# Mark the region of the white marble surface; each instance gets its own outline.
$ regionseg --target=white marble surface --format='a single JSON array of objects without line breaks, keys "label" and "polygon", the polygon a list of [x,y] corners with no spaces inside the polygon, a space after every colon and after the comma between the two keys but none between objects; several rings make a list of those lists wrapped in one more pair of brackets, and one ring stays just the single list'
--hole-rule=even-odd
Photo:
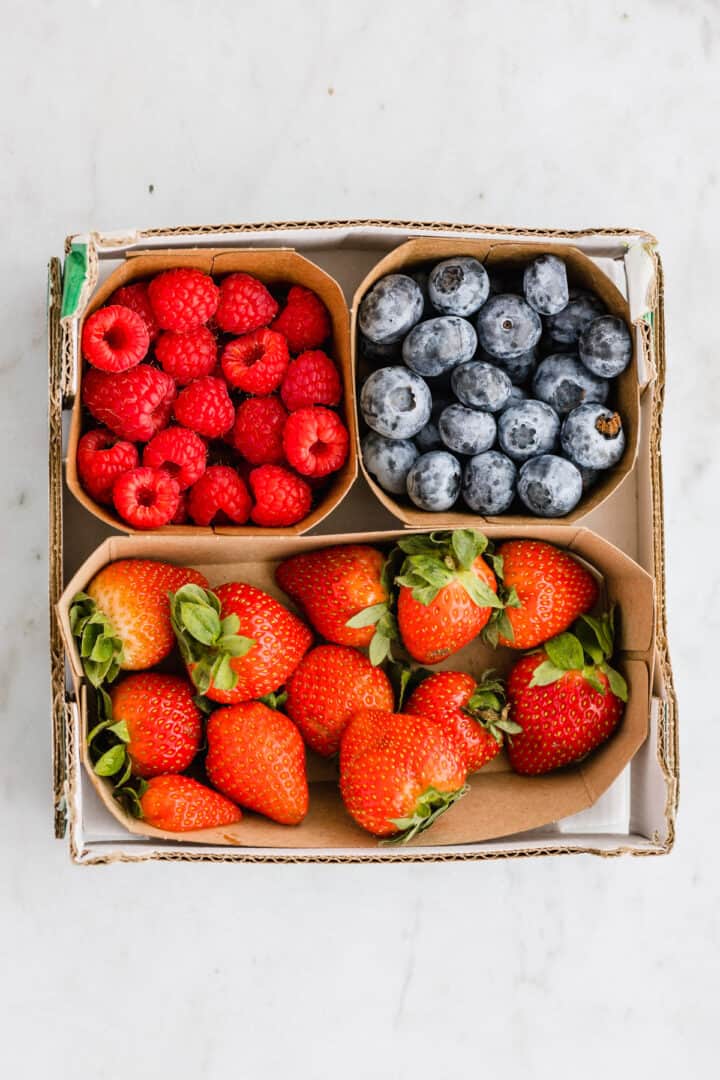
[{"label": "white marble surface", "polygon": [[[715,552],[719,517],[717,280],[720,73],[720,9],[714,0],[606,3],[439,2],[45,3],[3,0],[0,51],[0,202],[2,222],[0,373],[3,531],[0,700],[2,704],[0,934],[2,1074],[36,1078],[282,1076],[405,1078],[419,1073],[509,1076],[711,1075],[715,1068],[719,886],[716,834],[720,718],[715,690],[720,580]],[[368,867],[149,865],[79,870],[69,864],[65,846],[51,839],[46,621],[45,264],[69,231],[126,226],[294,218],[372,216],[567,226],[614,224],[642,225],[659,235],[667,276],[669,364],[664,446],[671,639],[682,713],[682,797],[677,848],[669,858],[602,861],[585,857],[488,864]]]}]

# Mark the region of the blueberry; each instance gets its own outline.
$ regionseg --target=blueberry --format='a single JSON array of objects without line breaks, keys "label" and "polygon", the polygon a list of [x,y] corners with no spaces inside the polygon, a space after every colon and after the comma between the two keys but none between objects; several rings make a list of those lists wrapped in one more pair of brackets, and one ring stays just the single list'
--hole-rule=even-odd
[{"label": "blueberry", "polygon": [[402,366],[380,368],[372,373],[365,382],[361,390],[360,405],[363,416],[368,426],[376,432],[389,438],[406,439],[416,435],[430,418],[432,401],[429,388],[421,377]]},{"label": "blueberry", "polygon": [[423,315],[424,301],[420,287],[411,277],[401,274],[391,274],[379,280],[364,297],[359,306],[358,322],[360,330],[368,339],[377,344],[388,344],[400,340]]},{"label": "blueberry", "polygon": [[462,470],[459,462],[453,455],[445,451],[433,451],[420,456],[411,467],[407,479],[407,492],[411,500],[421,509],[429,511],[444,511],[450,509],[457,500],[460,492]]},{"label": "blueberry", "polygon": [[534,377],[532,386],[535,397],[547,403],[560,415],[565,415],[584,402],[593,402],[604,403],[607,399],[609,388],[607,381],[591,373],[578,358],[570,354],[553,354],[542,361],[538,367]]},{"label": "blueberry", "polygon": [[409,276],[416,282],[420,289],[423,297],[423,309],[422,318],[430,318],[435,313],[430,301],[428,289],[428,280],[429,274],[425,271],[421,270],[419,271],[413,271]]},{"label": "blueberry", "polygon": [[447,407],[440,416],[438,424],[441,439],[448,448],[458,453],[469,455],[482,453],[493,445],[496,435],[496,422],[492,414],[467,407],[460,404],[454,404]]},{"label": "blueberry", "polygon": [[594,469],[606,469],[615,465],[621,459],[625,446],[625,436],[620,415],[600,404],[588,403],[580,406],[571,412],[563,422],[561,434],[561,443],[564,452],[576,465]]},{"label": "blueberry", "polygon": [[436,423],[431,419],[416,435],[414,441],[420,452],[424,453],[431,450],[443,448],[444,445],[440,437],[439,431]]},{"label": "blueberry", "polygon": [[459,364],[454,370],[451,379],[452,389],[459,401],[466,405],[491,412],[497,412],[503,409],[510,395],[512,384],[508,375],[493,364],[475,361]]},{"label": "blueberry", "polygon": [[429,276],[428,290],[431,303],[440,312],[464,317],[474,314],[485,302],[489,294],[489,281],[484,266],[474,257],[459,256],[442,261],[433,268]]},{"label": "blueberry", "polygon": [[583,493],[584,493],[591,489],[597,481],[599,475],[599,471],[581,466],[577,466],[581,476]]},{"label": "blueberry", "polygon": [[573,463],[564,458],[549,454],[543,454],[528,461],[521,467],[517,485],[517,493],[521,500],[532,513],[544,517],[553,517],[568,514],[578,503],[582,494],[582,482],[579,470]]},{"label": "blueberry", "polygon": [[449,371],[459,363],[470,360],[477,348],[477,337],[474,327],[466,320],[456,316],[444,316],[427,320],[416,325],[405,338],[402,347],[402,354],[405,364],[415,372],[425,377],[435,377]]},{"label": "blueberry", "polygon": [[404,494],[406,490],[406,479],[410,468],[419,455],[419,451],[412,441],[404,439],[388,439],[371,431],[362,439],[362,451],[365,467],[376,479],[378,483],[385,491],[395,494]]},{"label": "blueberry", "polygon": [[522,388],[513,384],[511,390],[507,403],[502,411],[527,399],[528,396],[526,391]]},{"label": "blueberry", "polygon": [[358,336],[358,343],[360,356],[373,366],[379,362],[386,364],[395,361],[400,362],[401,358],[401,342],[394,342],[387,344],[378,344],[371,341],[360,333]]},{"label": "blueberry", "polygon": [[569,293],[566,268],[563,260],[553,255],[547,254],[534,259],[525,269],[523,279],[523,289],[526,301],[537,313],[547,316],[557,314],[565,308],[569,299]]},{"label": "blueberry", "polygon": [[506,409],[498,419],[498,442],[501,449],[515,461],[524,461],[534,456],[552,451],[556,446],[560,425],[559,418],[551,407],[545,403],[532,399],[528,399]]},{"label": "blueberry", "polygon": [[490,515],[501,514],[509,508],[515,495],[516,465],[505,455],[493,449],[470,458],[464,469],[462,490],[464,499],[470,509],[481,514]]},{"label": "blueberry", "polygon": [[584,329],[579,341],[579,354],[584,365],[593,373],[604,378],[611,378],[620,374],[629,365],[632,355],[632,341],[630,333],[624,321],[609,314],[595,319]]},{"label": "blueberry", "polygon": [[488,360],[504,371],[508,376],[513,384],[520,385],[528,383],[535,369],[536,363],[536,353],[533,349],[509,359],[502,359],[491,357],[483,351],[481,355],[486,356]]},{"label": "blueberry", "polygon": [[500,294],[490,298],[478,314],[476,324],[480,344],[492,357],[503,360],[516,358],[534,348],[541,336],[542,328],[540,317],[521,297],[510,294]]},{"label": "blueberry", "polygon": [[604,306],[598,298],[591,294],[581,293],[575,298],[570,300],[563,310],[557,314],[549,316],[546,320],[547,337],[551,344],[554,352],[557,346],[576,346],[580,335],[591,322],[604,312]]}]

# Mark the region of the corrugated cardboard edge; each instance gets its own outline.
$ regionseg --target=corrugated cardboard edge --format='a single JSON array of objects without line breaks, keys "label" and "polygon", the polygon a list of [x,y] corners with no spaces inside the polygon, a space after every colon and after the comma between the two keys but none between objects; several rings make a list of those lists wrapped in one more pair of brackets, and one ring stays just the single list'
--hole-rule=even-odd
[{"label": "corrugated cardboard edge", "polygon": [[[678,711],[667,638],[663,492],[660,460],[665,379],[664,277],[660,255],[655,252],[658,277],[657,302],[652,326],[657,379],[653,387],[650,443],[652,484],[654,573],[656,584],[656,651],[666,691],[664,721],[659,727],[656,755],[666,782],[666,837],[656,839],[654,847],[638,848],[624,843],[606,850],[588,845],[570,846],[559,843],[503,851],[443,852],[396,851],[364,855],[245,854],[237,850],[222,854],[181,850],[132,854],[124,852],[95,854],[81,845],[77,836],[78,812],[70,803],[70,852],[73,862],[84,865],[153,861],[232,862],[270,863],[445,862],[509,859],[543,855],[589,854],[609,858],[627,854],[638,856],[666,854],[673,848],[679,789]],[[275,232],[283,230],[332,229],[347,227],[369,227],[423,231],[535,237],[586,238],[594,236],[612,238],[641,238],[655,247],[656,237],[641,229],[605,227],[571,230],[389,220],[362,219],[303,222],[244,223],[232,225],[194,226],[146,230],[131,234],[130,243],[167,235],[176,237]],[[67,342],[63,333],[59,345],[50,340],[51,389],[50,404],[58,406],[57,435],[61,430],[63,389],[70,394]],[[62,522],[53,516],[53,493],[51,489],[50,574],[62,575]],[[59,464],[58,476],[62,476],[62,445],[59,437],[50,442],[51,488],[54,480],[53,459]],[[78,757],[65,759],[62,773],[71,785],[77,782]],[[53,670],[52,696],[64,698],[64,670],[58,677]],[[55,806],[63,802],[65,780],[60,789],[54,788]],[[66,725],[68,741],[74,736],[72,725]],[[110,242],[110,238],[98,237],[101,243]],[[72,241],[70,236],[66,242],[66,254]],[[55,369],[60,385],[52,380]],[[57,487],[61,497],[61,479]]]}]

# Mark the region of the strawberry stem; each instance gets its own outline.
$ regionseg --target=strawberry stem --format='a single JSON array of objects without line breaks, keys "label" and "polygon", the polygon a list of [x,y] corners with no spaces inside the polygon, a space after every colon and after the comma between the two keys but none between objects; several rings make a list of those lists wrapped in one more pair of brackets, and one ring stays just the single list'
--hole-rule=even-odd
[{"label": "strawberry stem", "polygon": [[71,630],[78,643],[79,652],[84,672],[90,683],[97,688],[102,684],[112,682],[119,674],[123,648],[121,639],[117,634],[108,618],[98,609],[94,600],[87,594],[80,592],[74,597],[69,614]]},{"label": "strawberry stem", "polygon": [[[542,648],[547,657],[534,671],[530,686],[546,686],[558,681],[567,671],[581,671],[585,680],[594,690],[604,695],[609,687],[611,693],[626,703],[628,696],[627,685],[622,675],[608,663],[613,656],[615,623],[614,607],[607,612],[598,617],[582,615],[573,626],[572,631],[559,634],[544,643]],[[600,671],[606,676],[607,684],[599,677]]]},{"label": "strawberry stem", "polygon": [[237,685],[238,677],[231,664],[232,659],[246,655],[255,644],[255,640],[238,634],[239,620],[235,614],[221,619],[221,602],[213,592],[192,584],[183,586],[175,593],[169,593],[171,621],[181,654],[187,666],[194,684],[201,695],[206,693],[211,685],[220,690],[231,690]]},{"label": "strawberry stem", "polygon": [[441,792],[430,786],[418,797],[413,814],[406,817],[388,820],[399,830],[397,834],[381,841],[380,844],[406,844],[415,837],[426,830],[444,813],[470,790],[466,783],[462,788],[452,792]]}]

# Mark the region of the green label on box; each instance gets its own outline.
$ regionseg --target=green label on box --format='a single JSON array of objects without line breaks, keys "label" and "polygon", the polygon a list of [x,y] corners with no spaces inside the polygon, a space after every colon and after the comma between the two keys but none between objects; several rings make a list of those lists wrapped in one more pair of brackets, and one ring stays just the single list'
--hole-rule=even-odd
[{"label": "green label on box", "polygon": [[70,252],[65,261],[64,268],[63,293],[61,315],[63,317],[72,316],[76,311],[80,296],[87,274],[87,244],[73,244]]}]

